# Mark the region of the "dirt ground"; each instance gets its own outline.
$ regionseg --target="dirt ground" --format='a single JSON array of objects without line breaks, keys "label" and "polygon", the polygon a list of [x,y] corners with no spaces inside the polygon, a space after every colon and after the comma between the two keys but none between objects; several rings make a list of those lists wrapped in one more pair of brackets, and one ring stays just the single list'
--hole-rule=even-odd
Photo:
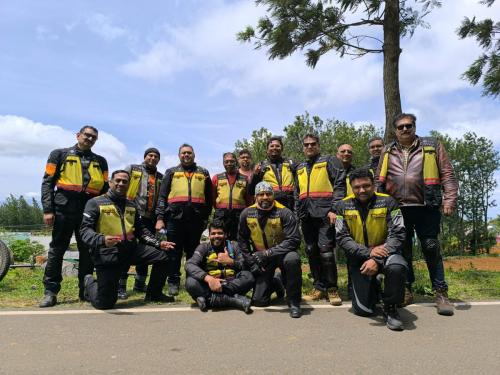
[{"label": "dirt ground", "polygon": [[500,271],[500,257],[479,257],[475,258],[470,257],[466,258],[446,259],[444,261],[445,270],[450,268],[455,271],[472,269],[488,271]]}]

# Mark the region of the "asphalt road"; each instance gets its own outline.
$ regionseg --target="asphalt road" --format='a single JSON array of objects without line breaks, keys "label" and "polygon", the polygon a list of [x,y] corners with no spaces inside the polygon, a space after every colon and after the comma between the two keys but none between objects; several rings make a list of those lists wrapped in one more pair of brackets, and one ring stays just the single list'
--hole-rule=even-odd
[{"label": "asphalt road", "polygon": [[460,306],[453,317],[438,316],[433,307],[418,305],[409,306],[401,312],[408,328],[402,332],[392,332],[386,328],[381,318],[362,318],[354,316],[346,307],[306,310],[302,319],[290,319],[286,310],[257,310],[250,316],[238,311],[221,311],[202,313],[196,310],[158,308],[115,311],[103,313],[92,310],[72,311],[58,309],[38,310],[31,312],[8,312],[0,309],[0,374],[232,374],[294,374],[299,373],[384,374],[388,373],[409,374],[500,374],[500,304]]}]

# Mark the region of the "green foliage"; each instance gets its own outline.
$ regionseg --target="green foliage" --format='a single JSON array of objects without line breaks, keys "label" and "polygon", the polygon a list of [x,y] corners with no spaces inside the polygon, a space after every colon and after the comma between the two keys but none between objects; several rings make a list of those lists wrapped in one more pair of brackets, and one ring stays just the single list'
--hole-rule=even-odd
[{"label": "green foliage", "polygon": [[19,263],[28,262],[32,262],[35,256],[43,254],[44,250],[44,246],[41,244],[36,242],[32,242],[29,240],[14,240],[9,242],[9,247],[12,251],[15,262]]},{"label": "green foliage", "polygon": [[40,228],[43,224],[43,212],[37,201],[33,197],[30,205],[22,195],[18,198],[11,194],[0,206],[0,227],[11,229],[21,229]]},{"label": "green foliage", "polygon": [[[369,160],[367,145],[369,139],[375,136],[381,136],[382,131],[369,124],[357,126],[353,124],[333,119],[328,119],[324,121],[319,116],[311,116],[306,112],[305,114],[296,116],[294,122],[285,126],[283,130],[284,156],[296,162],[303,160],[304,156],[302,150],[302,140],[304,136],[309,133],[313,133],[319,135],[321,144],[321,150],[322,154],[335,155],[338,147],[342,144],[347,143],[352,144],[354,153],[353,164],[359,167],[367,164]],[[255,162],[266,159],[266,142],[272,135],[266,128],[261,128],[260,130],[252,132],[252,136],[250,140],[245,139],[237,141],[235,145],[237,151],[243,148],[248,148],[252,153]]]},{"label": "green foliage", "polygon": [[460,189],[459,194],[456,213],[452,216],[443,220],[442,238],[446,247],[457,247],[462,253],[466,250],[470,250],[474,255],[481,249],[489,249],[493,243],[493,239],[488,230],[488,209],[497,203],[491,199],[497,184],[494,174],[500,167],[500,154],[495,150],[492,142],[484,137],[479,137],[474,133],[465,133],[461,139],[452,139],[448,136],[442,135],[437,132],[430,133],[442,141],[446,148],[450,157]]},{"label": "green foliage", "polygon": [[[500,22],[495,22],[491,19],[485,19],[478,22],[474,16],[472,19],[465,17],[457,32],[461,39],[468,38],[474,38],[485,52],[475,60],[464,73],[462,77],[474,85],[478,84],[482,77],[483,95],[496,98],[500,93],[500,39],[498,36],[500,33]],[[490,7],[495,0],[484,0],[480,2]]]}]

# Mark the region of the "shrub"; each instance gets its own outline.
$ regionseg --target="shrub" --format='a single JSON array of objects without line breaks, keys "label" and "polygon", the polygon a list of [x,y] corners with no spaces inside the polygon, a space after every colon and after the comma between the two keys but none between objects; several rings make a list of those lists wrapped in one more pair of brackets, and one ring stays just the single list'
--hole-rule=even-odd
[{"label": "shrub", "polygon": [[16,262],[31,262],[35,256],[43,254],[44,250],[44,246],[41,244],[36,242],[32,242],[28,239],[24,240],[14,240],[9,242],[9,246],[13,254],[14,260]]}]

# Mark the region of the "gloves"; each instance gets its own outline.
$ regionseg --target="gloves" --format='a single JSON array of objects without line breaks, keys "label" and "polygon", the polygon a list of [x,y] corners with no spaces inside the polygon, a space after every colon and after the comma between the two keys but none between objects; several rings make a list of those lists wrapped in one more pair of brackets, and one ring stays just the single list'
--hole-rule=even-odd
[{"label": "gloves", "polygon": [[254,259],[256,264],[261,268],[264,269],[267,264],[269,258],[271,254],[271,251],[269,250],[265,250],[263,251],[257,251],[252,254],[253,259]]}]

